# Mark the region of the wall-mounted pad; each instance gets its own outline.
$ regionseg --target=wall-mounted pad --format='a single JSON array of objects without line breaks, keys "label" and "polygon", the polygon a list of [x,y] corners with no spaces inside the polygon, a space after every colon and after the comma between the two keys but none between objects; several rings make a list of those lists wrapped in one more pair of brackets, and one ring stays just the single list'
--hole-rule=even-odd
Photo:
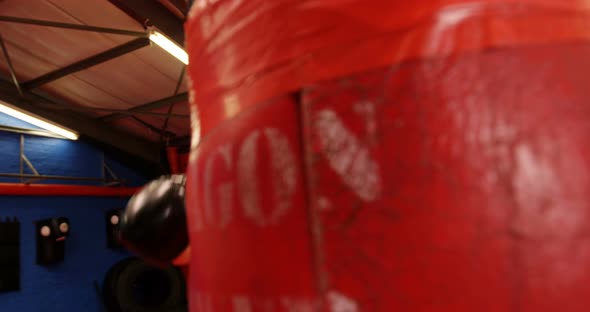
[{"label": "wall-mounted pad", "polygon": [[0,292],[15,291],[20,290],[20,239],[20,224],[16,218],[8,218],[6,219],[0,218]]}]

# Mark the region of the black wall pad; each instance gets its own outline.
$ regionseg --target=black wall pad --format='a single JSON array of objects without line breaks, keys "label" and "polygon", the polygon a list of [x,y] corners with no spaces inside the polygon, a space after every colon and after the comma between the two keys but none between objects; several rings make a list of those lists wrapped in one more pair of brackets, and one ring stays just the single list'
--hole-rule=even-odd
[{"label": "black wall pad", "polygon": [[70,233],[70,223],[68,219],[64,217],[58,217],[49,219],[39,220],[35,222],[36,240],[36,263],[44,265],[55,264],[63,261],[65,254],[65,241]]},{"label": "black wall pad", "polygon": [[113,249],[122,249],[123,247],[120,240],[120,230],[119,226],[121,217],[123,213],[123,209],[115,209],[105,212],[105,218],[107,241],[107,247]]},{"label": "black wall pad", "polygon": [[20,290],[20,224],[16,218],[0,218],[0,292],[15,291]]}]

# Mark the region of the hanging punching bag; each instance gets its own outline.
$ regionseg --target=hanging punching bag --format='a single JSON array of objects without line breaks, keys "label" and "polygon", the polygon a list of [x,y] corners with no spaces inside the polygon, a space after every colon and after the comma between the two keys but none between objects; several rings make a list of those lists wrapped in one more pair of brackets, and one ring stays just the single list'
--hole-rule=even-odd
[{"label": "hanging punching bag", "polygon": [[367,311],[587,311],[590,301],[590,131],[590,5],[582,1],[544,0],[425,0],[421,1],[367,0],[196,0],[186,24],[193,134],[187,188],[187,214],[192,256],[188,284],[191,311],[325,311],[344,312]]}]

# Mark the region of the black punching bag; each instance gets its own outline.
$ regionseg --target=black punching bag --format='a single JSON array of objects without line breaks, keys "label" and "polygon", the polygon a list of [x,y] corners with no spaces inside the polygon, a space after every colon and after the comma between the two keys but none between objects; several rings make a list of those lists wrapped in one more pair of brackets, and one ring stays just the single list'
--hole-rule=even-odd
[{"label": "black punching bag", "polygon": [[120,227],[121,240],[124,246],[143,257],[146,261],[162,266],[167,265],[183,251],[187,248],[188,244],[184,197],[184,189],[185,175],[174,175],[162,177],[149,183],[131,198],[122,216]]}]

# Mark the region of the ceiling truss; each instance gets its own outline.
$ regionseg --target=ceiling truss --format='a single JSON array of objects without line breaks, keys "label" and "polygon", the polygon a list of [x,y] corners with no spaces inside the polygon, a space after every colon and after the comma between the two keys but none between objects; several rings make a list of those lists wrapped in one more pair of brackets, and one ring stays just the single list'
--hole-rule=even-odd
[{"label": "ceiling truss", "polygon": [[[0,16],[0,22],[17,23],[120,35],[135,37],[135,39],[121,45],[24,82],[19,82],[5,45],[0,34],[0,44],[4,58],[8,66],[12,83],[4,77],[0,77],[0,100],[4,101],[33,113],[61,124],[91,138],[149,162],[160,162],[160,154],[161,142],[155,143],[113,128],[109,123],[115,120],[128,117],[140,120],[147,127],[160,133],[160,140],[164,136],[171,138],[167,129],[169,118],[188,118],[189,116],[172,113],[172,106],[177,103],[188,101],[188,93],[177,93],[184,75],[184,67],[172,96],[133,107],[127,110],[117,110],[74,105],[42,94],[33,90],[56,80],[127,54],[149,45],[148,33],[128,30],[49,21],[7,16]],[[163,5],[157,2],[148,2],[140,0],[128,0],[122,1],[108,0],[144,26],[153,26],[181,45],[185,42],[182,21],[165,9]],[[161,129],[138,118],[142,115],[155,116],[165,118]],[[106,112],[111,114],[96,118],[79,112]],[[166,113],[151,112],[162,107],[170,107]]]},{"label": "ceiling truss", "polygon": [[149,45],[151,41],[147,38],[138,38],[116,47],[95,55],[43,75],[26,82],[22,84],[23,88],[27,90],[31,90],[69,75],[89,68],[137,50]]}]

